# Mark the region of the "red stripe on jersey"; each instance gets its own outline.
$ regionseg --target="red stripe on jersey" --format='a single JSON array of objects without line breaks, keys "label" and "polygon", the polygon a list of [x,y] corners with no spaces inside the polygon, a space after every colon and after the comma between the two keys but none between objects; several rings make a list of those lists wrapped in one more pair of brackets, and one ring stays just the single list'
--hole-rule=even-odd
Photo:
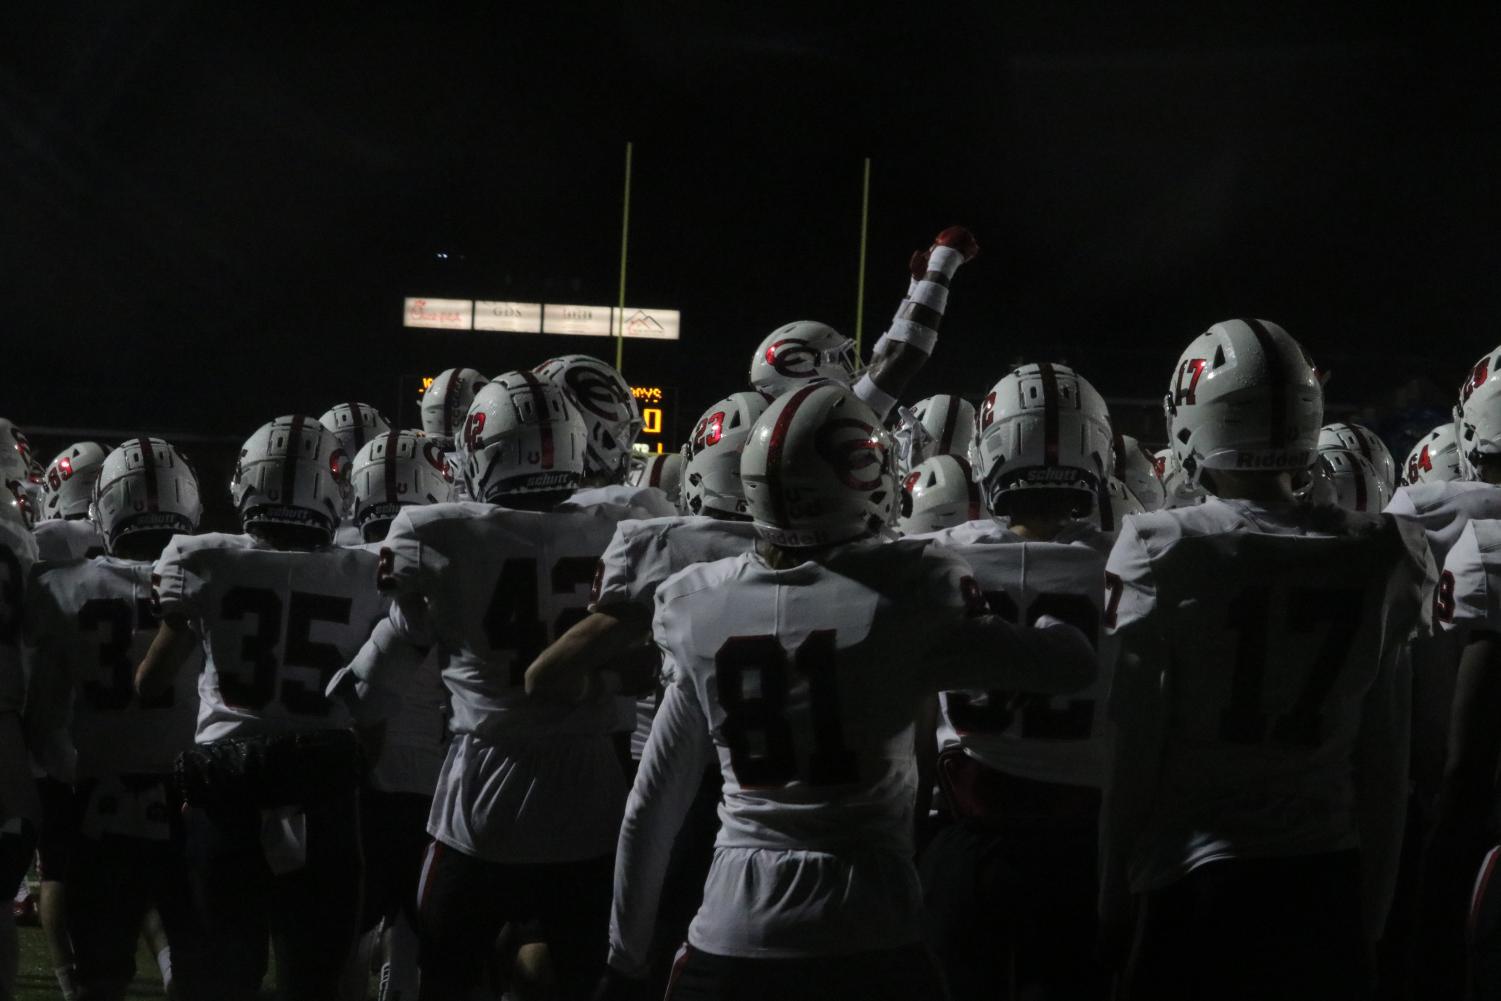
[{"label": "red stripe on jersey", "polygon": [[679,949],[675,957],[663,997],[663,1001],[672,1001],[675,990],[691,954],[691,946],[685,942]]},{"label": "red stripe on jersey", "polygon": [[767,484],[775,519],[779,527],[785,527],[788,519],[785,501],[782,490],[782,468],[786,437],[793,418],[809,396],[821,387],[815,384],[797,389],[789,400],[773,426],[768,442],[766,470]]}]

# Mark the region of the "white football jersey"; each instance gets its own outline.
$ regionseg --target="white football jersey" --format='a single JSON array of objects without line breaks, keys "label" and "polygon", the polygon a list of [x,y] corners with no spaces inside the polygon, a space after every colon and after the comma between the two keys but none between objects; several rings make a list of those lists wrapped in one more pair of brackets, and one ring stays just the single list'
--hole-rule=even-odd
[{"label": "white football jersey", "polygon": [[334,531],[333,545],[345,548],[357,548],[365,545],[361,530],[351,523],[345,522]]},{"label": "white football jersey", "polygon": [[644,519],[673,516],[680,513],[660,488],[623,483],[580,488],[558,510],[583,510],[605,506],[620,506],[628,509],[627,518]]},{"label": "white football jersey", "polygon": [[377,556],[365,550],[327,547],[311,551],[281,551],[246,535],[208,534],[175,537],[156,564],[156,593],[162,615],[182,615],[203,642],[205,659],[199,683],[200,709],[196,740],[202,744],[225,737],[344,727],[350,722],[342,706],[324,695],[331,677],[353,657],[385,610],[385,600],[375,588]]},{"label": "white football jersey", "polygon": [[[380,679],[393,687],[384,695],[388,700],[383,716],[378,752],[370,764],[367,782],[371,788],[381,791],[431,796],[446,756],[448,740],[448,694],[442,678],[438,652],[430,636],[409,627],[394,602],[388,615],[379,620],[355,661],[372,649],[382,651],[383,668]],[[360,546],[378,557],[385,542],[374,542]]]},{"label": "white football jersey", "polygon": [[65,781],[120,775],[166,774],[172,772],[177,754],[193,745],[198,708],[197,681],[203,655],[196,649],[171,688],[153,700],[141,701],[133,687],[135,669],[156,635],[159,620],[151,604],[153,564],[101,556],[90,560],[40,566],[27,591],[27,628],[30,687],[27,710],[28,726],[35,733],[63,733],[76,756],[76,762],[45,761],[49,774]]},{"label": "white football jersey", "polygon": [[1501,487],[1481,482],[1453,480],[1433,482],[1399,487],[1384,511],[1417,522],[1423,529],[1436,565],[1442,568],[1450,548],[1454,545],[1469,519],[1501,519]]},{"label": "white football jersey", "polygon": [[1100,672],[1095,684],[1081,693],[1054,698],[1024,697],[1013,691],[951,691],[940,694],[939,747],[957,746],[990,768],[1033,781],[1100,787],[1104,778],[1104,702],[1114,661],[1113,642],[1101,642],[1104,586],[1105,557],[1085,544],[1010,541],[999,543],[950,545],[970,566],[992,612],[1015,624],[1029,625],[1046,613],[1077,627],[1100,650]]},{"label": "white football jersey", "polygon": [[1072,522],[1064,525],[1051,541],[1057,543],[1087,546],[1104,557],[1108,557],[1115,543],[1115,534],[1100,530],[1099,526],[1087,520],[1077,519]]},{"label": "white football jersey", "polygon": [[1469,520],[1448,554],[1434,601],[1435,617],[1445,631],[1479,630],[1501,632],[1501,521],[1490,519]]},{"label": "white football jersey", "polygon": [[[616,604],[635,603],[650,609],[658,586],[674,573],[696,563],[711,562],[754,549],[756,534],[751,523],[706,517],[677,515],[670,517],[622,520],[600,561],[591,602],[591,610]],[[656,691],[636,701],[636,724],[631,739],[631,758],[639,761],[656,712],[658,697]]]},{"label": "white football jersey", "polygon": [[[1413,736],[1414,779],[1420,796],[1426,799],[1437,793],[1447,751],[1450,716],[1460,654],[1465,644],[1469,620],[1455,620],[1433,635],[1416,636],[1409,651],[1413,670],[1414,727]],[[1472,519],[1501,519],[1501,487],[1476,481],[1453,481],[1415,484],[1398,488],[1385,510],[1421,525],[1437,568],[1444,568],[1448,554]]]},{"label": "white football jersey", "polygon": [[[437,789],[429,830],[439,840],[469,854],[499,862],[568,861],[600,856],[612,848],[626,791],[609,734],[633,726],[633,710],[607,695],[572,706],[532,699],[524,693],[524,670],[544,647],[585,615],[596,566],[626,510],[611,506],[536,513],[466,502],[405,508],[393,522],[381,553],[383,586],[403,596],[421,596],[425,622],[413,624],[435,640],[452,710],[453,738]],[[378,679],[378,663],[366,675]]]},{"label": "white football jersey", "polygon": [[105,545],[92,520],[85,518],[55,519],[37,523],[33,530],[38,551],[38,557],[40,561],[57,562],[88,558],[105,554]]},{"label": "white football jersey", "polygon": [[651,938],[655,907],[677,823],[697,789],[704,766],[717,757],[724,781],[715,857],[688,940],[694,947],[718,955],[766,958],[834,954],[909,945],[921,939],[921,891],[911,859],[915,776],[913,722],[921,702],[939,690],[1004,683],[1017,659],[1002,639],[986,639],[997,657],[936,657],[934,647],[983,602],[961,557],[924,541],[851,543],[820,562],[774,571],[755,553],[692,567],[667,580],[657,591],[654,635],[663,652],[666,694],[635,783],[618,853],[610,963],[619,970],[640,969]]},{"label": "white football jersey", "polygon": [[[1276,507],[1210,497],[1202,505],[1138,515],[1127,521],[1108,564],[1106,620],[1123,644],[1110,698],[1110,716],[1123,730],[1144,713],[1165,721],[1160,761],[1115,761],[1117,782],[1128,769],[1145,776],[1150,803],[1131,803],[1130,791],[1108,798],[1102,827],[1117,839],[1106,847],[1124,866],[1133,892],[1164,886],[1203,863],[1220,859],[1313,854],[1354,848],[1361,836],[1353,771],[1358,749],[1375,740],[1395,756],[1391,815],[1370,828],[1400,839],[1408,732],[1402,652],[1412,634],[1427,627],[1425,596],[1434,572],[1418,528],[1399,519],[1290,505]],[[1112,809],[1145,810],[1142,830],[1122,831]],[[1373,858],[1392,845],[1366,844]]]}]

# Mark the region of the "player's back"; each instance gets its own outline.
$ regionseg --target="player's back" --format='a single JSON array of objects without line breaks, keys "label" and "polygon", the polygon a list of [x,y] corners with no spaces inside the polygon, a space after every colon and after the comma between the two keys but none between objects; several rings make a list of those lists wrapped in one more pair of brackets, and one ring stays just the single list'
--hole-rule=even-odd
[{"label": "player's back", "polygon": [[656,632],[669,682],[690,686],[705,713],[724,777],[720,847],[831,850],[854,847],[909,852],[914,785],[912,726],[921,696],[931,693],[921,655],[935,632],[964,613],[956,602],[967,568],[956,558],[922,542],[852,544],[823,563],[810,562],[774,571],[755,553],[694,567],[672,578],[659,590]]},{"label": "player's back", "polygon": [[1392,677],[1394,657],[1423,616],[1429,565],[1418,530],[1396,519],[1299,506],[1272,507],[1212,498],[1202,505],[1137,516],[1129,522],[1110,564],[1114,574],[1133,575],[1146,561],[1156,596],[1122,601],[1118,580],[1111,579],[1107,613],[1128,647],[1133,629],[1161,659],[1145,666],[1166,698],[1166,732],[1145,868],[1137,877],[1158,884],[1213,858],[1317,853],[1351,848],[1357,839],[1352,768],[1367,694]]},{"label": "player's back", "polygon": [[425,596],[427,625],[440,647],[444,679],[453,697],[454,732],[517,738],[561,732],[604,733],[617,728],[620,714],[610,699],[597,699],[572,708],[528,699],[524,689],[524,670],[544,647],[585,615],[597,564],[626,509],[609,506],[538,512],[509,509],[487,504],[464,502],[405,509],[396,519],[382,548],[384,587]]},{"label": "player's back", "polygon": [[659,586],[673,574],[692,565],[735,556],[753,549],[756,536],[751,523],[701,516],[675,515],[642,519],[626,519],[617,524],[615,534],[600,560],[599,575],[591,604],[597,607],[624,602],[644,602],[649,606]]},{"label": "player's back", "polygon": [[580,488],[558,508],[559,512],[582,511],[603,507],[623,507],[628,509],[627,517],[641,519],[673,516],[678,513],[663,491],[656,487],[622,483]]},{"label": "player's back", "polygon": [[161,774],[171,772],[177,754],[192,745],[198,710],[197,675],[203,656],[196,649],[171,687],[154,699],[139,699],[133,687],[134,671],[157,631],[158,617],[152,603],[152,563],[101,556],[88,560],[39,564],[28,592],[28,629],[34,656],[28,714],[30,724],[47,730],[65,726],[77,755],[76,774],[81,779],[120,774]]},{"label": "player's back", "polygon": [[37,548],[32,535],[21,527],[8,521],[0,520],[0,712],[21,711],[25,698],[25,678],[21,665],[21,641],[24,616],[24,596],[28,578],[37,559]]},{"label": "player's back", "polygon": [[205,661],[199,687],[201,705],[197,741],[203,743],[231,736],[343,727],[348,715],[324,694],[331,677],[353,657],[384,610],[384,600],[375,588],[377,556],[364,550],[327,547],[311,550],[277,550],[249,535],[176,536],[156,565],[156,591],[162,615],[183,615],[204,641]]},{"label": "player's back", "polygon": [[955,691],[941,693],[940,746],[957,745],[988,767],[1033,781],[1097,787],[1103,783],[1104,756],[1103,700],[1109,688],[1113,643],[1101,643],[1105,557],[1089,545],[1021,541],[1013,536],[1010,540],[949,546],[969,564],[992,612],[1017,625],[1030,625],[1046,613],[1077,627],[1101,652],[1099,675],[1091,688],[1073,695],[1050,698],[1026,697],[1010,691]]}]

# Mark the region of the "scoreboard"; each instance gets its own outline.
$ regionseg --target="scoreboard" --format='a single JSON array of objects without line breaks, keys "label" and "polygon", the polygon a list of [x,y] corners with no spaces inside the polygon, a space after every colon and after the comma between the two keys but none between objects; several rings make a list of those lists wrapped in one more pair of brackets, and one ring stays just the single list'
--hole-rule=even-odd
[{"label": "scoreboard", "polygon": [[[635,445],[637,452],[657,453],[676,450],[680,442],[677,431],[673,402],[676,396],[675,389],[658,385],[632,385],[632,391],[641,412],[643,427]],[[398,420],[402,427],[421,428],[420,407],[423,396],[435,379],[435,375],[407,375],[400,378]]]}]

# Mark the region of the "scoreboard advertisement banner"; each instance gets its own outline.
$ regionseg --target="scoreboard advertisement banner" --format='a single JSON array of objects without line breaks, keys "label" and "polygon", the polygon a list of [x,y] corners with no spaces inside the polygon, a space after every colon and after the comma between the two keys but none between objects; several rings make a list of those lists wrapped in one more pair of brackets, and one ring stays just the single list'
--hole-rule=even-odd
[{"label": "scoreboard advertisement banner", "polygon": [[522,334],[613,337],[619,332],[629,339],[679,340],[681,331],[681,312],[673,309],[556,304],[487,300],[447,299],[409,297],[404,300],[403,325],[408,328],[483,331]]}]

